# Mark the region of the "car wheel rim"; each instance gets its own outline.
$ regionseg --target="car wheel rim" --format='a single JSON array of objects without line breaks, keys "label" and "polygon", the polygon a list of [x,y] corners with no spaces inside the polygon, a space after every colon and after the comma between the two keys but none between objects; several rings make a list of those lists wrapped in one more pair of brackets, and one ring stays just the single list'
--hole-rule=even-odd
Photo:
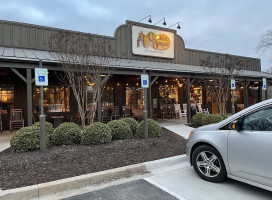
[{"label": "car wheel rim", "polygon": [[221,166],[220,162],[218,158],[214,153],[207,151],[202,151],[197,155],[196,162],[198,169],[201,173],[207,177],[215,177],[219,174],[221,170]]}]

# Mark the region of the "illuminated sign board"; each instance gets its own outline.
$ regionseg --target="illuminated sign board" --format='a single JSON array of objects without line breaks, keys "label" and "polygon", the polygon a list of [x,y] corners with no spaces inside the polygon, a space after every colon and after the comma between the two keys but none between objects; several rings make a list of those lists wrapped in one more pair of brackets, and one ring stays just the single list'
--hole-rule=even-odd
[{"label": "illuminated sign board", "polygon": [[170,58],[174,58],[174,33],[170,32],[167,32],[159,30],[140,27],[138,26],[132,26],[132,53],[135,55],[140,55],[156,57]]}]

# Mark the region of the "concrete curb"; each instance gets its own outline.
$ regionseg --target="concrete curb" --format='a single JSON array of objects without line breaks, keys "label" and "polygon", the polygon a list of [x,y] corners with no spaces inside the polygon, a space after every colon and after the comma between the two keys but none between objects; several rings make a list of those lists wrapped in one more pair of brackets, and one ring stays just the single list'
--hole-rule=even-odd
[{"label": "concrete curb", "polygon": [[177,164],[184,162],[187,162],[187,158],[185,154],[183,154],[183,155],[171,157],[163,159],[152,161],[144,163],[148,172],[153,171],[160,168],[166,167]]},{"label": "concrete curb", "polygon": [[113,169],[74,177],[59,180],[30,186],[19,188],[7,190],[0,190],[0,200],[7,200],[5,199],[13,200],[34,199],[38,199],[43,196],[50,195],[61,192],[80,188],[109,181],[116,179],[126,178],[135,175],[145,174],[153,170],[158,168],[165,167],[180,163],[185,161],[185,155],[181,155],[163,159],[132,165]]}]

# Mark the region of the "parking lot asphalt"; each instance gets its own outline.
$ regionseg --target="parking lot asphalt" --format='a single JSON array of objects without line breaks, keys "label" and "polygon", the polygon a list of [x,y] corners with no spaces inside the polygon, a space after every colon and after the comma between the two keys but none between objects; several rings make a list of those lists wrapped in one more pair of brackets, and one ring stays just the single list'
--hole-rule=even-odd
[{"label": "parking lot asphalt", "polygon": [[147,200],[176,200],[178,199],[163,190],[142,179],[141,179],[139,180],[138,180],[123,184],[109,187],[107,188],[79,195],[76,196],[63,199],[64,200],[100,200],[104,199],[111,200],[140,200],[138,199]]}]

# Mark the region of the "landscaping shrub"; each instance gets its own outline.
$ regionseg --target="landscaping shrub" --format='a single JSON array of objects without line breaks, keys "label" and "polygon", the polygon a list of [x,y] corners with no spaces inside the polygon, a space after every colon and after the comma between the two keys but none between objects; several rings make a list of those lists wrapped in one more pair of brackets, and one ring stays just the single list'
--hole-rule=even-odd
[{"label": "landscaping shrub", "polygon": [[132,131],[128,123],[124,121],[120,120],[113,120],[107,124],[109,127],[111,132],[112,138],[113,139],[117,140],[120,139],[128,139],[132,137]]},{"label": "landscaping shrub", "polygon": [[82,144],[88,145],[91,144],[100,144],[107,143],[111,142],[112,137],[110,128],[107,125],[100,122],[96,122],[91,125],[86,127],[83,131],[81,135],[81,140]]},{"label": "landscaping shrub", "polygon": [[128,124],[130,127],[133,135],[136,135],[137,127],[138,129],[139,123],[133,118],[120,118],[122,119],[118,119],[127,123],[128,123]]},{"label": "landscaping shrub", "polygon": [[219,113],[217,115],[221,116],[223,119],[224,120],[228,118],[229,117],[225,114]]},{"label": "landscaping shrub", "polygon": [[202,125],[206,125],[210,124],[217,123],[223,120],[223,117],[219,115],[215,114],[207,114],[206,116],[202,118]]},{"label": "landscaping shrub", "polygon": [[[51,123],[47,122],[46,121],[45,126],[46,134],[48,134],[52,135],[54,130],[53,127],[53,125]],[[33,126],[38,127],[40,128],[40,124],[41,123],[37,122],[33,124]]]},{"label": "landscaping shrub", "polygon": [[81,131],[79,127],[79,126],[74,123],[70,123],[67,122],[60,124],[54,131],[52,135],[52,143],[55,145],[67,145],[80,143],[81,139]]},{"label": "landscaping shrub", "polygon": [[[148,119],[148,137],[152,138],[155,137],[160,137],[162,134],[162,128],[159,123],[155,121],[152,119]],[[138,127],[136,132],[136,136],[138,137],[142,137],[143,139],[144,135],[144,121],[142,121]]]},{"label": "landscaping shrub", "polygon": [[[28,127],[25,127],[18,130],[12,137],[10,141],[11,149],[14,152],[24,152],[36,150],[40,149],[40,128],[36,126],[32,126]],[[49,134],[46,134],[46,145],[47,147],[51,145],[50,144]]]},{"label": "landscaping shrub", "polygon": [[202,126],[202,119],[206,117],[208,115],[203,113],[199,113],[195,115],[192,117],[192,125],[193,127],[197,127]]}]

